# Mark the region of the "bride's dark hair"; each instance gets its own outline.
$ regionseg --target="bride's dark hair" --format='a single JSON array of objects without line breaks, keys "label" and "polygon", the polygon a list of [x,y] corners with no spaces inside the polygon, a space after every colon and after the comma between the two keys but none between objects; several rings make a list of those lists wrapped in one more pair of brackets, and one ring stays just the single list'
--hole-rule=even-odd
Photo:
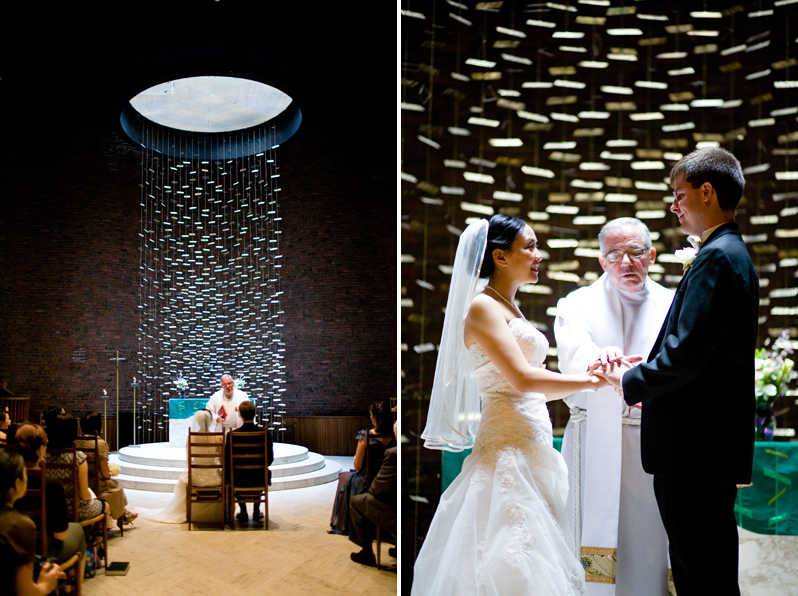
[{"label": "bride's dark hair", "polygon": [[511,250],[512,245],[515,240],[522,232],[526,226],[526,222],[519,218],[502,214],[496,214],[490,220],[486,248],[479,276],[481,278],[487,278],[492,274],[495,269],[495,262],[493,256],[493,251],[498,248],[507,251]]}]

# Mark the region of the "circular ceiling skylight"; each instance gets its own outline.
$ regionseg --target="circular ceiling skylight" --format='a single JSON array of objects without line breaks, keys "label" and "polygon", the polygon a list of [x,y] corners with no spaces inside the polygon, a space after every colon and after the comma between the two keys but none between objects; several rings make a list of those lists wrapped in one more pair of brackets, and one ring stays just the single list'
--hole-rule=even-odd
[{"label": "circular ceiling skylight", "polygon": [[271,120],[283,112],[292,103],[292,97],[273,87],[250,79],[221,76],[196,76],[165,82],[149,88],[132,98],[129,102],[137,112],[151,121],[172,129],[203,133],[228,132],[250,128]]}]

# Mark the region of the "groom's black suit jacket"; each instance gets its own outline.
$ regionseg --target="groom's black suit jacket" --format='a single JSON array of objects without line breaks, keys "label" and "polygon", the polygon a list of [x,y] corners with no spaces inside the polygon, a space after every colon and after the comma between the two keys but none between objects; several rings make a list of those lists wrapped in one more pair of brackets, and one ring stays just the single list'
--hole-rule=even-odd
[{"label": "groom's black suit jacket", "polygon": [[738,227],[731,222],[716,229],[703,245],[678,287],[671,308],[647,362],[627,371],[623,377],[624,400],[631,405],[642,401],[641,448],[643,468],[651,474],[697,477],[741,484],[750,483],[753,456],[755,398],[753,353],[756,346],[759,287],[758,278]]}]

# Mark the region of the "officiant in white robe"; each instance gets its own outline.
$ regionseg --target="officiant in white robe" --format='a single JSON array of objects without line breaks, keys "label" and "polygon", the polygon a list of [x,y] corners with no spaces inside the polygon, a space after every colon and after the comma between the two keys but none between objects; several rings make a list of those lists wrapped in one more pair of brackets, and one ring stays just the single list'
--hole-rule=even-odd
[{"label": "officiant in white robe", "polygon": [[[570,493],[567,507],[576,544],[581,544],[581,557],[586,568],[587,594],[591,596],[668,596],[669,574],[668,545],[653,491],[653,477],[643,471],[640,456],[640,407],[628,407],[612,386],[595,391],[577,393],[563,400],[572,408],[563,443],[563,455],[569,468]],[[601,265],[605,272],[594,284],[576,290],[559,301],[554,329],[560,369],[563,373],[575,374],[585,372],[595,360],[627,355],[641,355],[645,362],[673,300],[673,292],[648,278],[648,269],[656,254],[646,225],[634,218],[620,218],[607,223],[600,233]]]},{"label": "officiant in white robe", "polygon": [[247,394],[242,391],[235,388],[234,381],[231,375],[226,374],[221,377],[221,387],[209,400],[205,408],[213,414],[213,425],[210,430],[213,432],[227,432],[240,427],[243,423],[237,408],[244,401],[249,401]]}]

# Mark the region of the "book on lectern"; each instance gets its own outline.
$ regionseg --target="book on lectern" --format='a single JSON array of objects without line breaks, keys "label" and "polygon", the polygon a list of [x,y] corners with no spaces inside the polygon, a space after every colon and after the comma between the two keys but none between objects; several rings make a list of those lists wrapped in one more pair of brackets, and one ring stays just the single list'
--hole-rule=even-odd
[{"label": "book on lectern", "polygon": [[105,575],[110,576],[123,576],[127,574],[130,566],[130,562],[112,562],[108,564]]}]

